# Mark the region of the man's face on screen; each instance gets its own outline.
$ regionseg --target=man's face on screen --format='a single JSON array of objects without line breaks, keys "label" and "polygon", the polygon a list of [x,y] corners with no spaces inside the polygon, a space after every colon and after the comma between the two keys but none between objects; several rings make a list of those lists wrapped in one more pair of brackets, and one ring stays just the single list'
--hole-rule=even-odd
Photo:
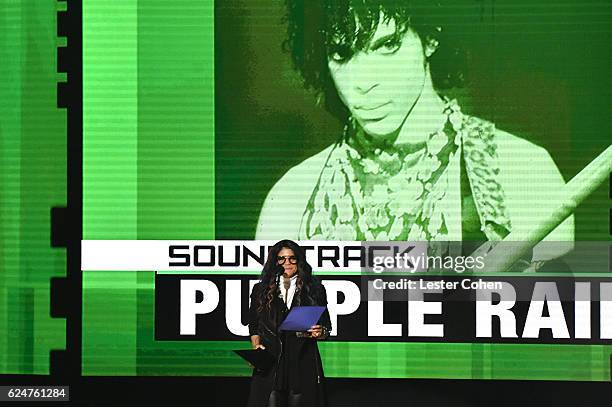
[{"label": "man's face on screen", "polygon": [[374,137],[388,136],[399,130],[421,94],[426,76],[425,58],[421,41],[417,34],[410,28],[403,34],[396,35],[396,25],[393,19],[385,23],[381,20],[375,32],[365,49],[352,53],[346,44],[336,43],[331,47],[328,59],[328,67],[340,97],[360,126],[370,135]]},{"label": "man's face on screen", "polygon": [[293,250],[289,248],[282,248],[279,252],[277,256],[277,261],[284,269],[284,276],[289,277],[293,276],[297,271],[297,259],[295,255]]}]

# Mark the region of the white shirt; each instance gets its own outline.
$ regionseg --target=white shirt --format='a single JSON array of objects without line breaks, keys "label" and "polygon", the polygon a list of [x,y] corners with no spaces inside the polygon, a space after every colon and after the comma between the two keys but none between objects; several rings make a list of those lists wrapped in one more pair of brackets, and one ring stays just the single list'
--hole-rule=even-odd
[{"label": "white shirt", "polygon": [[291,308],[291,305],[296,288],[297,276],[297,272],[289,279],[290,283],[289,289],[285,290],[284,282],[285,278],[284,276],[281,276],[280,285],[281,296],[283,300],[286,304],[287,308]]}]

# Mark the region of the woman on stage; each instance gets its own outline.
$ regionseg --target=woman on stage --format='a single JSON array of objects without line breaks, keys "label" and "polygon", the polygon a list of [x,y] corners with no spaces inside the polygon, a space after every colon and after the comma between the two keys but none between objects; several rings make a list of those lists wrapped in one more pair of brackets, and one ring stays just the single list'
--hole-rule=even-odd
[{"label": "woman on stage", "polygon": [[292,307],[310,305],[327,306],[326,290],[317,278],[312,275],[312,269],[306,261],[304,252],[294,241],[282,240],[271,248],[259,282],[254,286],[251,295],[249,318],[249,333],[253,349],[264,349],[274,356],[275,364],[272,369],[265,371],[254,370],[251,384],[248,407],[296,406],[327,406],[322,363],[316,341],[327,339],[331,330],[331,321],[326,308],[317,325],[312,326],[307,332],[295,332],[279,331],[278,328]]}]

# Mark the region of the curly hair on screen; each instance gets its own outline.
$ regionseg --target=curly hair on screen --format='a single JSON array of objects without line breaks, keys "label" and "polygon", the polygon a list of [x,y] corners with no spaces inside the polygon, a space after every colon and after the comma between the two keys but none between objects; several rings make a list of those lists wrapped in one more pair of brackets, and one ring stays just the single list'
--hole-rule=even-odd
[{"label": "curly hair on screen", "polygon": [[345,120],[348,116],[348,111],[337,95],[327,64],[330,53],[331,46],[340,43],[345,44],[354,53],[366,49],[380,22],[395,21],[396,35],[401,36],[411,29],[418,35],[424,45],[429,41],[435,41],[439,45],[436,51],[428,60],[434,86],[439,93],[447,89],[462,87],[465,83],[464,71],[467,64],[467,54],[456,38],[450,39],[449,28],[461,25],[456,22],[457,6],[451,8],[436,1],[384,0],[285,0],[286,8],[285,21],[287,25],[287,37],[283,44],[283,49],[290,54],[294,67],[302,77],[304,86],[316,93],[319,103],[323,102],[326,109],[340,119]]}]

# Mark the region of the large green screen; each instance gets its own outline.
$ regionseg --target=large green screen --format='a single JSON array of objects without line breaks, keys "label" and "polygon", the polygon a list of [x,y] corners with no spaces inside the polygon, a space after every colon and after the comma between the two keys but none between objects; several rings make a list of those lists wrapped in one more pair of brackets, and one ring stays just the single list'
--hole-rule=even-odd
[{"label": "large green screen", "polygon": [[[328,147],[343,133],[343,123],[315,103],[313,92],[304,89],[287,53],[281,51],[286,29],[283,1],[135,1],[83,1],[83,240],[173,240],[256,239],[261,209],[272,187],[292,168]],[[609,61],[610,6],[604,2],[584,4],[523,1],[467,2],[452,9],[465,25],[454,24],[469,52],[467,69],[471,82],[453,93],[467,114],[481,117],[534,146],[534,154],[516,158],[511,170],[537,180],[541,156],[548,157],[547,165],[567,181],[610,143],[605,129],[610,112],[609,100],[610,78],[603,72]],[[155,341],[155,270],[113,271],[83,271],[83,375],[180,375],[249,376],[252,371],[230,351],[247,346],[248,338],[241,341]],[[563,380],[608,381],[612,345],[385,342],[343,342],[334,340],[319,344],[327,377],[390,377]],[[607,241],[610,203],[606,184],[599,186],[574,215],[575,230],[568,220],[556,240]],[[305,200],[291,200],[307,183],[298,178],[283,190],[288,203],[305,204]],[[258,237],[267,239],[300,238],[282,234],[282,224]],[[514,190],[537,197],[537,186],[517,186]],[[538,211],[530,200],[518,212]],[[543,182],[548,191],[559,191],[559,185]],[[318,272],[319,276],[338,274],[332,270]],[[242,273],[257,278],[256,272]]]}]

